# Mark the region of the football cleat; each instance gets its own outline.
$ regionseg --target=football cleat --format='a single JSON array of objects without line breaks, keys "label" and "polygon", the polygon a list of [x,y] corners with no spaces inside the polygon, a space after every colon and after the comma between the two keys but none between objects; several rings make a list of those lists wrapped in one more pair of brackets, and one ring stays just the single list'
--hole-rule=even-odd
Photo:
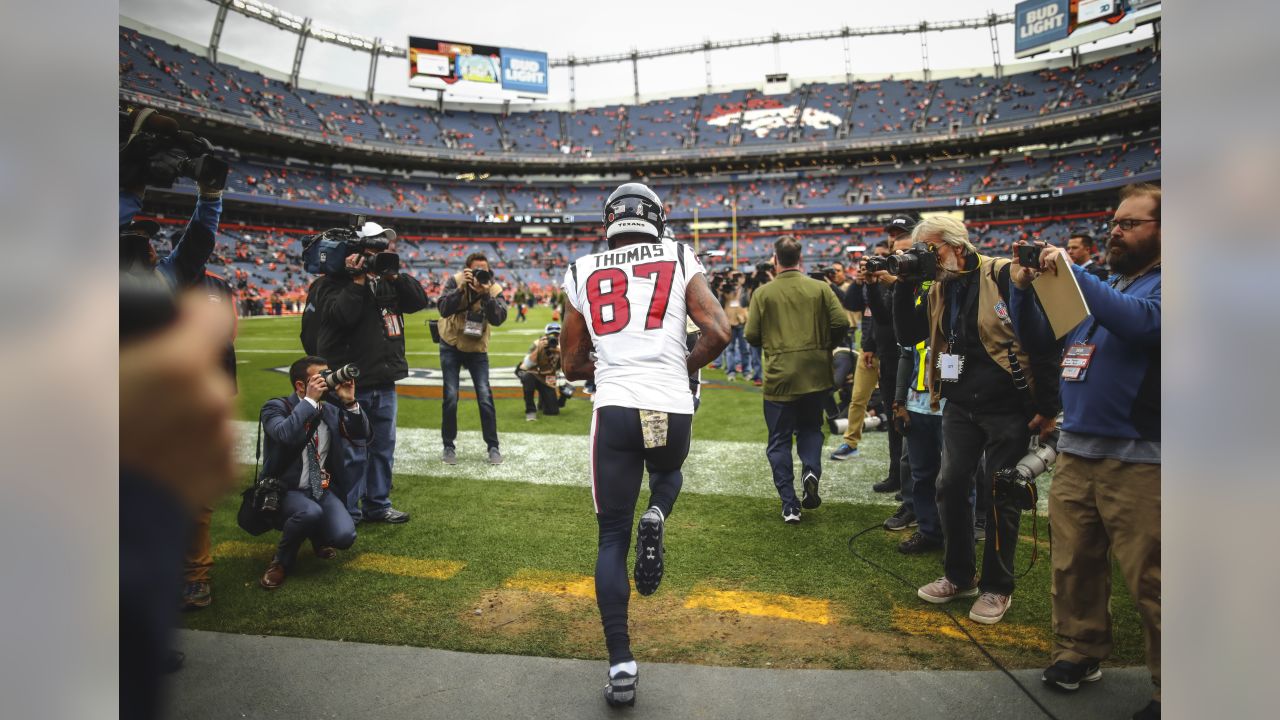
[{"label": "football cleat", "polygon": [[610,677],[604,691],[606,701],[611,707],[634,706],[636,698],[636,690],[638,683],[638,674],[633,674],[621,672],[614,676]]},{"label": "football cleat", "polygon": [[651,506],[642,516],[638,524],[636,547],[635,563],[633,575],[637,591],[642,595],[647,596],[653,594],[657,589],[662,579],[664,571],[664,517],[660,509]]}]

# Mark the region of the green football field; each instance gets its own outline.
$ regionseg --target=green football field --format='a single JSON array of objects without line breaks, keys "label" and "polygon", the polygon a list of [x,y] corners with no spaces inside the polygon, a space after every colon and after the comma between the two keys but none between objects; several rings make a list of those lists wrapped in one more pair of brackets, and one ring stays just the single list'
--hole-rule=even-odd
[{"label": "green football field", "polygon": [[[518,388],[494,388],[504,464],[493,468],[484,461],[477,406],[467,390],[465,370],[456,467],[439,463],[441,406],[438,388],[421,385],[400,388],[394,505],[414,516],[406,525],[361,524],[356,545],[333,561],[319,562],[305,545],[295,571],[281,589],[267,593],[256,584],[279,534],[250,537],[234,524],[239,494],[219,505],[211,528],[215,557],[212,607],[185,615],[188,627],[210,630],[427,646],[452,650],[600,659],[606,658],[591,582],[596,536],[586,458],[591,401],[580,393],[557,416],[526,423]],[[652,597],[631,596],[632,646],[639,660],[764,667],[930,669],[986,667],[986,662],[941,610],[916,598],[914,590],[854,557],[847,546],[852,534],[881,522],[895,510],[892,498],[869,491],[887,472],[886,434],[866,432],[858,460],[823,462],[822,505],[794,526],[784,524],[764,453],[766,434],[759,389],[713,370],[704,372],[703,404],[697,415],[683,493],[667,526],[667,571],[661,589]],[[250,482],[257,411],[266,399],[291,392],[287,376],[276,371],[301,356],[297,318],[242,319],[236,344],[245,483]],[[1040,559],[1019,585],[1007,618],[996,626],[978,626],[967,619],[967,601],[953,607],[960,622],[1004,662],[1013,667],[1046,666],[1051,638],[1046,519],[1040,514]],[[918,586],[941,575],[941,553],[907,558],[894,549],[906,535],[877,529],[860,536],[854,549]],[[491,378],[506,379],[550,317],[549,309],[536,308],[527,323],[516,323],[514,310],[490,343]],[[1113,576],[1116,645],[1112,664],[1133,665],[1144,661],[1140,626],[1119,574]],[[411,368],[440,368],[423,313],[407,317],[408,357]],[[1017,571],[1025,569],[1031,557],[1031,516],[1025,515]],[[832,436],[825,444],[828,453],[841,442]]]}]

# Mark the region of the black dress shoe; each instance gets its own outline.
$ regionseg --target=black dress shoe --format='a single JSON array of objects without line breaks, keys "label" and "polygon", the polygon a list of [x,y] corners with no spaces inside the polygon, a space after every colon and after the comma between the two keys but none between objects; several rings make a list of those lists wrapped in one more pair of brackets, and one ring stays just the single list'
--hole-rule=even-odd
[{"label": "black dress shoe", "polygon": [[873,492],[881,493],[896,492],[900,490],[900,483],[896,478],[887,477],[887,478],[872,485]]}]

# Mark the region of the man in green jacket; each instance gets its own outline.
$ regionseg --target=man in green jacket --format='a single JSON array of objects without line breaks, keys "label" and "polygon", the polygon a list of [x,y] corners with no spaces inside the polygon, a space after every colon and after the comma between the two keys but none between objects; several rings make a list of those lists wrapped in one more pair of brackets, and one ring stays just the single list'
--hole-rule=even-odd
[{"label": "man in green jacket", "polygon": [[[841,344],[850,329],[848,317],[828,284],[808,277],[801,270],[801,244],[792,236],[783,236],[775,244],[776,279],[758,289],[751,299],[745,331],[746,342],[762,348],[764,375],[764,414],[770,437],[766,450],[782,505],[783,521],[798,524],[802,508],[813,509],[820,505],[818,486],[821,475],[823,399],[832,389],[832,350]],[[802,464],[803,500],[796,501],[791,443],[793,434]]]}]

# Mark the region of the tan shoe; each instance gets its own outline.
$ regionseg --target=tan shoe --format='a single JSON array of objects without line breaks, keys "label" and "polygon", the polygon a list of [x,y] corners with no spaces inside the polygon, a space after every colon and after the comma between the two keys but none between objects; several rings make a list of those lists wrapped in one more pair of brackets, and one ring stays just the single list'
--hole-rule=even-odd
[{"label": "tan shoe", "polygon": [[962,588],[954,584],[944,576],[933,582],[918,589],[917,593],[920,598],[930,603],[941,604],[946,603],[958,598],[965,598],[977,596],[978,592],[975,581],[970,587]]},{"label": "tan shoe", "polygon": [[271,562],[262,576],[259,581],[261,586],[265,589],[270,590],[277,588],[284,584],[286,575],[285,570],[282,565],[276,562]]},{"label": "tan shoe", "polygon": [[984,592],[973,605],[969,614],[970,619],[980,624],[995,624],[1001,620],[1011,605],[1012,599],[1010,595],[1005,595],[989,592]]}]

